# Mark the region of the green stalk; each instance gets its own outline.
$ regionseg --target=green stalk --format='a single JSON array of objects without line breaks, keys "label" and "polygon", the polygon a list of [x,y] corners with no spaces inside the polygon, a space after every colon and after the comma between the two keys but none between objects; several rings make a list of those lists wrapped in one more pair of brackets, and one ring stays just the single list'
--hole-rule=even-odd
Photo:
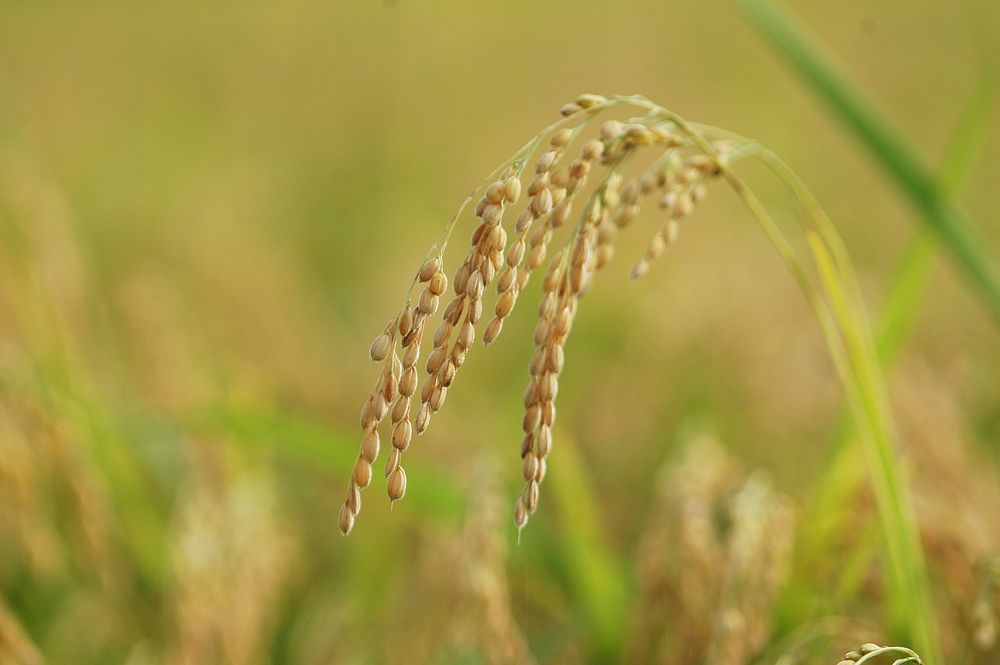
[{"label": "green stalk", "polygon": [[[919,228],[911,237],[898,264],[888,290],[876,340],[878,355],[883,367],[890,368],[910,333],[936,254],[936,240],[926,228]],[[855,444],[857,435],[846,416],[837,427],[832,457],[804,524],[805,535],[800,541],[806,549],[799,554],[802,561],[815,560],[833,534],[842,533],[848,528],[849,512],[835,512],[845,496],[854,496],[863,481],[862,464],[858,457],[860,450]],[[942,187],[949,195],[957,195],[973,167],[990,125],[997,102],[997,90],[988,77],[980,85],[967,105],[961,121],[953,133],[938,176]],[[856,590],[861,580],[855,580],[847,585]],[[849,596],[854,592],[846,588],[842,595]],[[797,614],[793,604],[792,615]]]},{"label": "green stalk", "polygon": [[559,464],[553,464],[547,476],[559,514],[559,536],[563,545],[559,550],[572,582],[574,595],[580,601],[579,608],[589,633],[596,662],[608,662],[613,660],[620,647],[628,613],[629,587],[627,577],[608,545],[606,532],[599,523],[598,500],[574,441],[564,432],[559,432]]},{"label": "green stalk", "polygon": [[665,116],[676,123],[700,150],[713,157],[719,165],[721,173],[768,234],[806,294],[816,314],[860,436],[876,499],[886,553],[892,615],[897,630],[911,639],[923,653],[931,655],[933,662],[939,662],[938,634],[923,555],[911,506],[908,485],[897,458],[896,437],[883,376],[855,274],[846,251],[834,228],[808,190],[788,167],[772,153],[761,148],[747,151],[746,155],[759,157],[793,192],[806,214],[801,220],[819,278],[818,283],[807,273],[791,245],[766,208],[742,179],[702,135],[677,115],[664,111]]}]

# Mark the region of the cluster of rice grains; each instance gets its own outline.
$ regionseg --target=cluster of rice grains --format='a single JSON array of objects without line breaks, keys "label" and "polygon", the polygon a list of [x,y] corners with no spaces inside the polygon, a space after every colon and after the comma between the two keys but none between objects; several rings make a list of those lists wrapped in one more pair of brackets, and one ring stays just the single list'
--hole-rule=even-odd
[{"label": "cluster of rice grains", "polygon": [[[440,410],[474,341],[483,314],[485,293],[495,280],[497,296],[491,318],[481,327],[484,344],[493,343],[533,274],[545,265],[538,323],[534,333],[535,350],[529,364],[530,379],[524,397],[523,439],[520,449],[524,487],[515,507],[514,519],[520,530],[537,507],[551,445],[559,377],[565,362],[564,347],[582,296],[586,293],[596,272],[612,259],[616,235],[638,216],[641,204],[653,198],[662,211],[646,251],[632,267],[631,278],[639,278],[677,237],[680,223],[705,196],[705,182],[723,169],[727,143],[709,143],[680,118],[641,97],[603,97],[586,93],[561,109],[562,118],[542,131],[486,180],[474,212],[479,220],[471,237],[471,249],[454,273],[451,284],[453,294],[433,332],[415,417],[410,402],[417,393],[419,345],[448,288],[442,255],[470,196],[451,220],[419,270],[402,309],[372,343],[369,357],[382,365],[382,372],[361,412],[362,443],[338,522],[342,533],[349,533],[361,508],[361,490],[369,485],[380,448],[379,426],[388,414],[392,422],[391,446],[385,470],[390,501],[403,498],[407,481],[402,458],[414,435],[425,432],[434,413]],[[598,114],[615,106],[639,107],[645,114],[624,120],[605,120],[589,139],[587,129]],[[521,201],[522,187],[526,196],[508,235],[503,215]],[[648,156],[645,170],[625,169],[639,155]],[[549,252],[561,229],[565,238],[559,250]]]},{"label": "cluster of rice grains", "polygon": [[846,653],[836,665],[863,665],[887,654],[894,658],[893,665],[923,665],[923,661],[918,654],[908,648],[895,646],[882,646],[872,643],[865,643],[856,649]]}]

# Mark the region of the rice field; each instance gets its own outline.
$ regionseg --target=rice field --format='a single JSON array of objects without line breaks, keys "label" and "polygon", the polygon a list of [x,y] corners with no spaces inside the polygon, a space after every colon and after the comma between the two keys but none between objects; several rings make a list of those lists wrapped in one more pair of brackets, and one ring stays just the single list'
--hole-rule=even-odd
[{"label": "rice field", "polygon": [[1000,8],[987,0],[892,2],[544,3],[296,2],[138,5],[112,0],[82,4],[0,3],[0,665],[663,663],[673,665],[993,665],[1000,662],[1000,209],[997,201]]}]

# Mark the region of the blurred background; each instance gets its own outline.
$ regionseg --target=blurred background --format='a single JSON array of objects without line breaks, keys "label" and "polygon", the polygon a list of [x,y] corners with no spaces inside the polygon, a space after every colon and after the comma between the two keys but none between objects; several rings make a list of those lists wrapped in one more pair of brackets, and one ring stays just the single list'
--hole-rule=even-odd
[{"label": "blurred background", "polygon": [[[367,345],[396,311],[428,247],[466,194],[579,93],[643,94],[687,117],[757,138],[787,160],[819,198],[851,250],[875,321],[917,222],[915,213],[866,153],[727,2],[462,2],[446,0],[133,3],[0,1],[0,663],[134,664],[656,662],[687,663],[832,662],[855,643],[890,639],[879,608],[883,585],[875,518],[863,471],[838,462],[843,400],[811,311],[770,244],[730,191],[715,186],[678,247],[636,284],[627,270],[649,241],[646,231],[623,235],[616,258],[583,303],[567,351],[556,446],[539,511],[517,541],[511,513],[518,490],[521,401],[536,314],[531,304],[516,309],[497,344],[471,353],[446,407],[408,454],[409,494],[390,511],[380,477],[365,494],[365,509],[349,539],[339,536],[337,517],[358,444],[357,414],[377,375]],[[946,646],[956,663],[998,663],[996,628],[1000,541],[1000,330],[943,254],[919,290],[917,314],[889,374],[901,443],[906,448]],[[875,97],[935,170],[969,99],[993,67],[1000,37],[1000,7],[993,0],[845,2],[791,1],[787,6]],[[994,261],[1000,261],[1000,132],[994,117],[959,193]],[[779,214],[795,212],[780,189],[760,171],[745,175]]]}]

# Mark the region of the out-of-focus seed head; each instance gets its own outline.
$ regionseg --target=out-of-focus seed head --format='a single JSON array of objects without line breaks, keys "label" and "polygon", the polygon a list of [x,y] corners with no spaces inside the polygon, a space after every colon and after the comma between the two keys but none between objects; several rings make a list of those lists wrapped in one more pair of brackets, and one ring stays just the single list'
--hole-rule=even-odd
[{"label": "out-of-focus seed head", "polygon": [[582,110],[582,107],[574,103],[567,103],[560,108],[560,113],[565,117],[567,117],[575,114]]},{"label": "out-of-focus seed head", "polygon": [[531,181],[528,186],[527,192],[529,196],[535,196],[545,189],[549,187],[550,183],[550,177],[548,173],[542,173],[535,176]]},{"label": "out-of-focus seed head", "polygon": [[569,333],[572,323],[572,319],[573,315],[570,306],[565,306],[559,313],[555,320],[555,331],[558,336],[563,337]]},{"label": "out-of-focus seed head", "polygon": [[552,446],[552,436],[550,427],[544,425],[539,428],[535,443],[537,452],[540,457],[546,457],[550,454]]},{"label": "out-of-focus seed head", "polygon": [[525,455],[522,461],[522,478],[527,481],[532,480],[537,472],[538,462],[538,458],[533,455]]},{"label": "out-of-focus seed head", "polygon": [[569,143],[573,135],[573,131],[567,127],[554,133],[550,140],[550,145],[556,148],[563,148]]},{"label": "out-of-focus seed head", "polygon": [[530,480],[526,494],[526,506],[532,514],[537,508],[540,492],[538,480]]},{"label": "out-of-focus seed head", "polygon": [[355,516],[360,512],[362,504],[360,488],[352,480],[349,484],[347,498],[345,504],[348,508]]},{"label": "out-of-focus seed head", "polygon": [[530,227],[535,218],[535,217],[530,207],[522,211],[516,219],[515,230],[517,233],[522,234]]},{"label": "out-of-focus seed head", "polygon": [[597,139],[593,139],[584,145],[583,154],[584,158],[591,161],[601,156],[604,151],[604,143]]},{"label": "out-of-focus seed head", "polygon": [[[497,203],[492,203],[486,206],[481,216],[484,224],[491,226],[498,224],[502,218],[503,208],[501,204]],[[474,241],[472,244],[476,244]]]},{"label": "out-of-focus seed head", "polygon": [[583,159],[578,159],[573,161],[570,167],[570,174],[574,179],[581,180],[588,175],[590,168],[590,162]]},{"label": "out-of-focus seed head", "polygon": [[718,174],[720,170],[718,163],[711,157],[707,155],[697,154],[688,158],[687,162],[687,166],[696,170],[703,176],[713,176]]},{"label": "out-of-focus seed head", "polygon": [[576,98],[575,103],[582,108],[587,109],[603,103],[607,101],[605,97],[600,95],[589,93],[584,93]]},{"label": "out-of-focus seed head", "polygon": [[541,422],[541,409],[538,405],[533,405],[527,408],[522,423],[522,429],[525,433],[529,433],[535,430]]},{"label": "out-of-focus seed head", "polygon": [[551,173],[550,179],[552,186],[562,188],[568,188],[570,185],[570,175],[568,167],[562,166]]},{"label": "out-of-focus seed head", "polygon": [[636,144],[642,146],[651,145],[656,140],[656,136],[649,128],[644,125],[638,124],[633,124],[628,126],[627,133],[628,138]]},{"label": "out-of-focus seed head", "polygon": [[600,137],[605,141],[613,139],[621,135],[625,130],[625,125],[621,122],[617,120],[609,120],[602,123],[600,130]]},{"label": "out-of-focus seed head", "polygon": [[522,440],[520,450],[520,457],[522,458],[533,453],[534,441],[534,437],[533,433],[527,433]]},{"label": "out-of-focus seed head", "polygon": [[528,512],[526,503],[523,497],[519,497],[516,504],[514,518],[515,523],[518,529],[522,529],[526,525],[528,518]]},{"label": "out-of-focus seed head", "polygon": [[541,155],[536,163],[535,167],[536,173],[541,174],[547,173],[558,157],[558,152],[555,150],[549,150]]}]

